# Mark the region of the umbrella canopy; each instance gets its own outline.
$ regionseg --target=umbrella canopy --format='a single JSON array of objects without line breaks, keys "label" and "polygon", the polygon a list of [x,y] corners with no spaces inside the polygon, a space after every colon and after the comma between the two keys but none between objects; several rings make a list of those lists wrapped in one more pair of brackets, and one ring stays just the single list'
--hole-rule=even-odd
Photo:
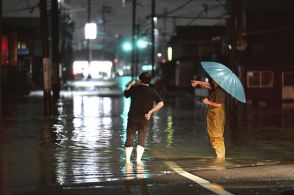
[{"label": "umbrella canopy", "polygon": [[203,68],[214,81],[229,94],[238,100],[243,103],[246,103],[246,100],[245,96],[244,89],[241,82],[237,76],[228,68],[224,65],[216,62],[202,61],[201,64]]}]

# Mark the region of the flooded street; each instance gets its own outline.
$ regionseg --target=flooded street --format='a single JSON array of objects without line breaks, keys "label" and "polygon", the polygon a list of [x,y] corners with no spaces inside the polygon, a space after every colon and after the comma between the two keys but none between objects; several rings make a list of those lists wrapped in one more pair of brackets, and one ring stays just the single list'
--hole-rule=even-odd
[{"label": "flooded street", "polygon": [[[235,109],[228,114],[229,119],[225,131],[225,139],[227,158],[225,162],[216,162],[211,148],[206,130],[205,113],[206,107],[202,104],[191,94],[181,94],[183,95],[164,97],[165,107],[153,116],[149,133],[146,144],[146,152],[143,157],[144,165],[139,167],[135,165],[135,153],[132,157],[134,166],[125,167],[124,143],[126,138],[127,112],[131,101],[121,96],[114,97],[100,96],[73,96],[61,99],[56,106],[57,114],[51,117],[43,117],[43,98],[31,97],[13,107],[9,116],[4,119],[0,131],[0,180],[1,186],[0,194],[6,195],[19,194],[142,194],[216,194],[177,174],[178,166],[188,172],[197,174],[216,183],[220,183],[233,194],[264,194],[279,194],[286,190],[293,190],[294,182],[293,166],[294,158],[294,125],[293,120],[294,106],[290,104],[278,109],[272,108],[248,106]],[[273,171],[276,166],[286,166],[272,175],[264,175],[257,179],[258,170],[268,167]],[[231,184],[226,187],[236,176],[238,183],[247,186],[245,190]],[[253,185],[256,181],[262,182],[264,187],[251,191]],[[248,177],[250,170],[244,169],[252,168],[256,175]],[[265,187],[267,180],[270,187]],[[277,184],[270,183],[276,181],[281,182]],[[232,172],[238,169],[238,174]],[[266,170],[259,173],[265,174]],[[216,173],[220,169],[224,171]]]}]

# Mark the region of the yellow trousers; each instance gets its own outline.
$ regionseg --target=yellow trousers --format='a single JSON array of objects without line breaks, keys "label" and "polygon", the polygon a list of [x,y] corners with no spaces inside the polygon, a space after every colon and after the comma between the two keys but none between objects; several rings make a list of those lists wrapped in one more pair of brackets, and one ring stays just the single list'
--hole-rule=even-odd
[{"label": "yellow trousers", "polygon": [[212,146],[215,151],[217,158],[224,158],[225,156],[224,134],[225,118],[225,108],[223,104],[221,107],[216,107],[208,106],[207,113],[207,129],[210,140]]}]

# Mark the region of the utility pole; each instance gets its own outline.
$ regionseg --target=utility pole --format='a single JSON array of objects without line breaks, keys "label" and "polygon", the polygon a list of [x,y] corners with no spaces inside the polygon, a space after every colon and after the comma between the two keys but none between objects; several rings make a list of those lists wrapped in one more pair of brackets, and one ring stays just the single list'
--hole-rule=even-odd
[{"label": "utility pole", "polygon": [[[90,46],[90,39],[87,39],[87,53],[88,61],[89,65],[92,57]],[[91,21],[91,0],[88,0],[88,13],[87,22],[90,23]]]},{"label": "utility pole", "polygon": [[[241,1],[243,0],[235,0],[231,2],[232,18],[229,25],[230,25],[230,38],[232,47],[230,52],[229,59],[229,66],[233,72],[234,72],[239,76],[241,76],[236,73],[237,71],[238,73],[237,66],[239,60],[239,56],[236,45],[237,33],[239,30],[241,26]],[[230,111],[228,112],[229,113],[231,113],[228,121],[228,125],[233,126],[234,121],[238,121],[238,119],[236,119],[236,115],[232,114],[234,112],[230,112],[233,110],[235,110],[239,109],[235,103],[232,97],[229,97],[226,104],[227,108],[225,109]]]},{"label": "utility pole", "polygon": [[56,102],[60,97],[60,86],[59,67],[60,60],[59,47],[59,17],[58,4],[58,0],[52,0],[51,25],[52,33],[52,67],[53,79],[52,83],[53,97],[54,102]]},{"label": "utility pole", "polygon": [[[135,59],[135,75],[139,75],[139,65],[140,57],[139,52],[140,54],[140,49],[138,48],[137,50],[137,45],[134,46],[136,46]],[[138,24],[136,24],[136,34],[137,40],[140,39],[140,25]]]},{"label": "utility pole", "polygon": [[155,15],[155,0],[152,0],[151,7],[151,43],[152,41],[151,50],[151,58],[152,72],[152,76],[156,75],[155,74],[155,36],[154,34],[155,26],[154,22],[155,23],[154,19]]},{"label": "utility pole", "polygon": [[164,22],[163,31],[164,39],[166,39],[167,31],[166,33],[167,29],[167,8],[165,8],[164,11]]},{"label": "utility pole", "polygon": [[230,29],[231,27],[231,35],[232,47],[230,59],[230,68],[234,71],[236,70],[237,58],[237,52],[236,43],[237,33],[241,26],[241,0],[234,0],[236,1],[232,1],[232,23]]},{"label": "utility pole", "polygon": [[136,0],[133,0],[132,9],[132,80],[135,76],[135,72],[136,60]]},{"label": "utility pole", "polygon": [[101,40],[101,44],[102,48],[100,52],[100,57],[103,61],[105,58],[104,52],[105,46],[105,29],[106,23],[105,25],[106,21],[106,14],[108,10],[108,7],[105,5],[103,5],[102,8],[102,28],[100,32],[101,32],[102,36]]},{"label": "utility pole", "polygon": [[41,0],[40,3],[40,16],[41,22],[42,42],[43,62],[44,83],[44,114],[47,115],[51,115],[52,111],[52,107],[51,90],[51,66],[49,57],[49,53],[48,34],[48,27],[47,8],[47,1],[45,0]]},{"label": "utility pole", "polygon": [[1,42],[0,51],[0,123],[1,125],[2,117],[2,0],[0,0],[0,38]]}]

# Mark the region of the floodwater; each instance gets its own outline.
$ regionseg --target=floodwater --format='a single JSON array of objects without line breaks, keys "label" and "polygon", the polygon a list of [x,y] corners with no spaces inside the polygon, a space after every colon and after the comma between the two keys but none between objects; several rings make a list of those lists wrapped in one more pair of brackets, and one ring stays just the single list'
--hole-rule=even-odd
[{"label": "floodwater", "polygon": [[[1,194],[7,195],[33,192],[41,189],[45,191],[49,188],[63,186],[63,189],[76,187],[74,186],[82,183],[85,188],[98,187],[104,182],[113,181],[121,181],[144,178],[151,178],[158,175],[168,175],[172,171],[163,163],[166,161],[181,162],[183,167],[195,170],[205,170],[214,169],[214,153],[210,146],[205,126],[205,113],[206,107],[202,104],[191,94],[183,94],[176,96],[165,97],[165,107],[154,115],[151,121],[150,129],[143,158],[144,166],[124,167],[124,144],[126,137],[127,113],[131,101],[121,96],[114,97],[88,96],[73,96],[69,98],[61,98],[56,105],[56,114],[47,118],[43,114],[43,102],[42,98],[31,97],[11,108],[9,116],[4,118],[0,130],[0,168]],[[225,130],[225,140],[227,157],[226,168],[286,163],[294,161],[294,125],[293,121],[294,106],[286,103],[283,107],[277,108],[246,106],[237,106],[228,113],[228,121]],[[132,158],[135,159],[135,150]]]}]

